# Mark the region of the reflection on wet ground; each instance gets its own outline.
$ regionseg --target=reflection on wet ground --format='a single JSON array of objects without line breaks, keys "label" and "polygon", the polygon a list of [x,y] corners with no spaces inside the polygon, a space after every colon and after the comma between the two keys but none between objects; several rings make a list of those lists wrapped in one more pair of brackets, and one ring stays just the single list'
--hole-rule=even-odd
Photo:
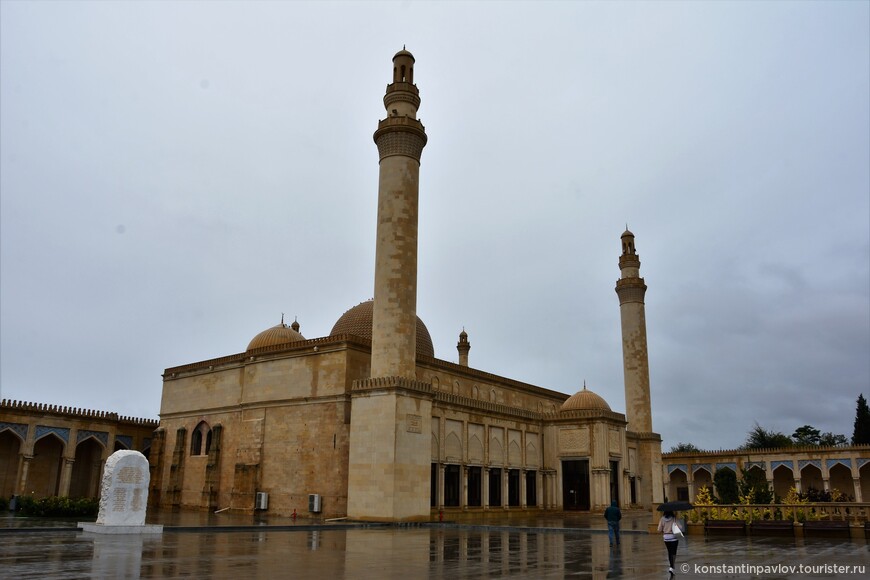
[{"label": "reflection on wet ground", "polygon": [[[64,529],[41,531],[5,530],[0,537],[0,576],[7,578],[158,578],[176,577],[229,579],[256,578],[379,578],[475,578],[498,577],[535,578],[667,578],[667,558],[660,537],[637,531],[624,534],[621,546],[610,548],[603,526],[587,516],[587,526],[573,529],[563,521],[549,530],[538,521],[524,529],[513,521],[492,522],[493,526],[452,524],[411,527],[381,526],[337,529],[329,526],[311,526],[307,520],[294,523],[272,518],[267,524],[231,532],[226,526],[252,525],[251,517],[213,519],[203,514],[187,513],[161,519],[165,526],[188,526],[219,525],[210,531],[169,531],[157,536],[118,536],[90,534]],[[731,565],[865,565],[870,559],[866,541],[745,537],[713,539],[691,537],[681,542],[677,559],[679,576],[698,578],[751,578],[752,573],[717,574],[699,566]],[[763,578],[835,578],[822,570],[817,574],[779,572],[754,575]],[[867,574],[840,574],[836,577],[859,578]],[[0,518],[0,527],[10,528],[11,521]],[[690,566],[680,574],[680,565]]]}]

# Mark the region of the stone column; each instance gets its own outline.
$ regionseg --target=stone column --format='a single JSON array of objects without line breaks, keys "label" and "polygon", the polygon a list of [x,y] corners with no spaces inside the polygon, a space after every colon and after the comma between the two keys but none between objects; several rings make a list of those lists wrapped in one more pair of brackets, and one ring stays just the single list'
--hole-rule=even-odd
[{"label": "stone column", "polygon": [[520,499],[520,506],[523,510],[527,508],[527,503],[526,499],[527,489],[526,481],[527,469],[520,469],[519,472],[520,483],[519,487]]},{"label": "stone column", "polygon": [[486,466],[482,468],[482,488],[481,492],[482,497],[481,506],[484,510],[489,509],[489,486],[490,468]]},{"label": "stone column", "polygon": [[27,486],[28,476],[30,463],[33,459],[33,455],[21,455],[20,458],[19,479],[16,488],[16,496],[25,493]]},{"label": "stone column", "polygon": [[802,493],[801,479],[799,478],[795,478],[794,481],[794,486],[796,490],[798,493]]},{"label": "stone column", "polygon": [[863,502],[862,495],[860,477],[856,478],[853,478],[853,485],[855,492],[855,501],[859,503]]},{"label": "stone column", "polygon": [[507,510],[509,506],[509,471],[507,465],[503,465],[501,471],[501,484],[502,508]]},{"label": "stone column", "polygon": [[460,506],[463,510],[467,510],[468,504],[468,465],[461,465],[461,483]]},{"label": "stone column", "polygon": [[438,509],[442,509],[444,506],[445,470],[446,468],[445,464],[439,462],[438,466],[437,475],[438,480],[437,505]]},{"label": "stone column", "polygon": [[75,458],[64,457],[59,485],[58,496],[63,497],[68,496],[71,482],[71,475],[73,466],[75,462]]}]

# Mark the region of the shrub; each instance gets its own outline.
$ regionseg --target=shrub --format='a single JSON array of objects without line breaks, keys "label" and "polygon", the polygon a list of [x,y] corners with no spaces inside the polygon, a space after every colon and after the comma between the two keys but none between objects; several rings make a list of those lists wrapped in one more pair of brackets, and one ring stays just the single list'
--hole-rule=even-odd
[{"label": "shrub", "polygon": [[30,496],[19,496],[19,510],[21,514],[33,517],[87,517],[96,516],[99,510],[99,500],[86,498],[53,497],[37,498]]}]

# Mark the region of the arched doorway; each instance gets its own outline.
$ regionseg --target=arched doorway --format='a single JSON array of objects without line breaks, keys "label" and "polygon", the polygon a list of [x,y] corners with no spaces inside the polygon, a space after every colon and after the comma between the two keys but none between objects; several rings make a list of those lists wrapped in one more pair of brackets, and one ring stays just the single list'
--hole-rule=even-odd
[{"label": "arched doorway", "polygon": [[[701,489],[705,487],[709,488],[711,498],[714,493],[714,487],[711,472],[705,467],[700,467],[693,472],[694,492],[696,498]],[[693,497],[691,501],[695,501]]]},{"label": "arched doorway", "polygon": [[0,431],[0,497],[8,498],[15,493],[16,479],[18,477],[20,460],[20,453],[22,441],[17,434],[8,429]]},{"label": "arched doorway", "polygon": [[849,498],[849,501],[855,501],[855,489],[850,468],[839,462],[834,465],[829,467],[829,481],[832,494],[836,497],[836,492],[840,492]]},{"label": "arched doorway", "polygon": [[57,495],[58,491],[64,447],[64,442],[52,432],[37,441],[34,446],[33,459],[31,460],[27,476],[27,484],[24,493],[30,493],[39,498]]},{"label": "arched doorway", "polygon": [[791,468],[786,465],[778,465],[773,472],[773,478],[774,494],[781,498],[785,498],[794,486],[794,475]]},{"label": "arched doorway", "polygon": [[75,460],[72,471],[69,492],[69,497],[96,498],[99,490],[99,479],[101,474],[103,447],[93,437],[89,437],[77,445],[76,449]]},{"label": "arched doorway", "polygon": [[824,490],[824,485],[820,468],[814,464],[806,464],[801,470],[801,489],[803,494],[809,494],[812,489],[819,492]]},{"label": "arched doorway", "polygon": [[563,505],[565,510],[590,510],[590,491],[589,468],[589,460],[562,460]]},{"label": "arched doorway", "polygon": [[862,497],[862,501],[866,502],[870,501],[870,460],[859,467],[860,486]]},{"label": "arched doorway", "polygon": [[675,468],[670,473],[670,482],[668,492],[668,500],[671,501],[680,500],[685,501],[689,501],[689,495],[687,475],[682,468]]}]

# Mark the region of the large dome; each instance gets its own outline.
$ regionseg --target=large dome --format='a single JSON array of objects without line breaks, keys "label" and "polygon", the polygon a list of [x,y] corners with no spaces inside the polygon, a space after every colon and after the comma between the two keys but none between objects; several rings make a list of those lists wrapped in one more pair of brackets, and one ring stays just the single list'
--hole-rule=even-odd
[{"label": "large dome", "polygon": [[265,330],[256,335],[250,342],[247,347],[248,351],[257,348],[276,345],[305,340],[304,336],[298,332],[299,326],[298,321],[289,326],[283,323],[283,318],[281,323]]},{"label": "large dome", "polygon": [[567,399],[561,406],[561,410],[565,411],[570,410],[599,410],[612,411],[607,402],[600,396],[588,390],[584,384],[583,390],[579,391]]},{"label": "large dome", "polygon": [[[331,330],[330,335],[349,334],[371,340],[373,324],[373,300],[368,300],[348,310],[340,317]],[[418,315],[416,319],[416,354],[434,358],[434,347],[428,330]]]}]

